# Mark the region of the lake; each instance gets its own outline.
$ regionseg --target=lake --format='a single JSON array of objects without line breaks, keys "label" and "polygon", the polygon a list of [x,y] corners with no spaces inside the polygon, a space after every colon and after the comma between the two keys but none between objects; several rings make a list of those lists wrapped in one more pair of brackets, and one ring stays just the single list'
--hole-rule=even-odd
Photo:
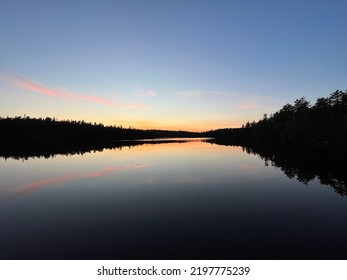
[{"label": "lake", "polygon": [[241,147],[219,145],[199,139],[191,139],[183,142],[172,141],[153,143],[144,142],[140,145],[128,146],[80,154],[66,155],[56,155],[52,157],[0,158],[0,259],[347,259],[347,198],[328,185],[324,185],[317,177],[305,183],[287,175],[280,168],[270,164],[255,153],[248,153]]}]

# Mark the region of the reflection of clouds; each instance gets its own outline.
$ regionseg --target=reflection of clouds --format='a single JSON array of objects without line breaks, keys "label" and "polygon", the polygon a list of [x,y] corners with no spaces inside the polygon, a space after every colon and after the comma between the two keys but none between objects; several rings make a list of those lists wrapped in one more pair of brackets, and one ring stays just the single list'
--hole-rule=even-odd
[{"label": "reflection of clouds", "polygon": [[80,174],[71,174],[54,177],[47,178],[36,181],[32,183],[27,184],[17,187],[13,192],[11,199],[15,198],[26,193],[39,189],[48,185],[52,185],[54,184],[68,182],[81,180],[104,176],[115,171],[121,170],[140,169],[148,167],[153,165],[147,164],[130,164],[119,167],[110,166],[103,169],[89,172]]},{"label": "reflection of clouds", "polygon": [[241,170],[255,172],[261,169],[262,168],[264,167],[261,166],[256,164],[246,163],[242,163],[244,164],[240,164],[239,167]]},{"label": "reflection of clouds", "polygon": [[147,178],[146,183],[149,184],[154,184],[156,182],[156,178],[152,177],[148,177],[150,178]]},{"label": "reflection of clouds", "polygon": [[198,176],[192,176],[190,175],[186,176],[178,177],[176,182],[182,184],[200,184],[198,185],[205,184],[219,184],[223,183],[230,182],[230,178],[206,178]]},{"label": "reflection of clouds", "polygon": [[125,169],[138,169],[148,167],[153,165],[147,164],[132,164],[134,165],[129,165],[125,166]]},{"label": "reflection of clouds", "polygon": [[153,185],[157,183],[157,179],[155,177],[151,176],[149,177],[143,176],[139,178],[138,178],[132,182],[134,185],[142,187],[147,186]]}]

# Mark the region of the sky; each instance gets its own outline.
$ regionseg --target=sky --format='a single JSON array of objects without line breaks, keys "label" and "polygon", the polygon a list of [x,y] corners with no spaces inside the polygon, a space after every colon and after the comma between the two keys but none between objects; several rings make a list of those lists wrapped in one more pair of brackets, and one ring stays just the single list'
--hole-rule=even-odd
[{"label": "sky", "polygon": [[97,0],[63,0],[59,1],[43,0],[0,0],[0,116],[54,117],[59,120],[81,120],[127,127],[200,131],[228,127],[239,127],[245,122],[261,119],[264,113],[272,114],[284,105],[304,96],[313,103],[320,97],[325,97],[337,89],[343,90],[347,89],[347,1],[343,0],[210,0],[155,0],[137,1]]}]

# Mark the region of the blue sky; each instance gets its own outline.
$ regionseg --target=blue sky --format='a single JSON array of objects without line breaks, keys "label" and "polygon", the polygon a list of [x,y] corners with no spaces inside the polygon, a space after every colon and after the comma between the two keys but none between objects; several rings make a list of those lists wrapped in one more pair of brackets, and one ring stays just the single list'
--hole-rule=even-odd
[{"label": "blue sky", "polygon": [[0,0],[0,116],[28,115],[34,117],[51,117],[101,122],[106,124],[138,127],[199,130],[240,126],[243,122],[260,119],[263,114],[275,112],[285,104],[303,96],[314,102],[319,97],[326,96],[337,89],[345,90],[347,86],[347,23],[346,19],[347,1],[329,0],[301,1],[255,1],[186,1],[105,1],[32,1]]}]

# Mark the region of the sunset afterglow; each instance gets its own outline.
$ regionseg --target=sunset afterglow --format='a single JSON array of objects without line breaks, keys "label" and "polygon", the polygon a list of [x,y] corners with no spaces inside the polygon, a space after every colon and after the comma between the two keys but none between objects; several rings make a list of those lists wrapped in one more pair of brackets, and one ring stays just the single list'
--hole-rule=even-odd
[{"label": "sunset afterglow", "polygon": [[264,113],[272,114],[285,104],[303,96],[314,103],[317,98],[346,87],[346,54],[345,47],[347,43],[345,16],[347,3],[332,1],[202,1],[77,1],[60,3],[29,1],[2,1],[0,25],[1,42],[0,89],[0,117],[24,116],[75,120],[127,127],[199,131],[228,127],[239,127],[246,122],[261,119]]}]

